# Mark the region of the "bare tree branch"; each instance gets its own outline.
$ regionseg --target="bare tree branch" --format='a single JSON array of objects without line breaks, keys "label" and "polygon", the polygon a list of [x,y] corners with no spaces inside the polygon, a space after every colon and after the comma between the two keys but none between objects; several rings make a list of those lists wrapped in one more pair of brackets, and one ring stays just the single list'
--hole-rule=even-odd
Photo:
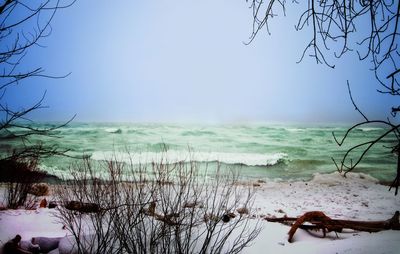
[{"label": "bare tree branch", "polygon": [[16,108],[10,107],[7,98],[7,89],[11,86],[26,82],[35,77],[57,79],[66,77],[70,74],[54,76],[45,73],[43,67],[38,67],[28,70],[20,68],[26,56],[33,47],[41,47],[40,42],[51,34],[51,24],[58,10],[71,6],[76,0],[48,0],[36,1],[8,0],[1,3],[0,8],[0,116],[0,141],[8,142],[13,139],[12,146],[6,151],[2,151],[0,161],[6,161],[12,159],[17,161],[32,158],[38,159],[58,155],[66,155],[67,149],[62,149],[57,146],[31,142],[30,136],[37,136],[58,137],[54,131],[67,125],[76,117],[74,116],[65,122],[50,128],[34,125],[34,121],[30,119],[30,114],[35,111],[46,108],[43,104],[46,93],[45,91],[42,96],[37,102],[32,105],[26,106],[20,105]]}]

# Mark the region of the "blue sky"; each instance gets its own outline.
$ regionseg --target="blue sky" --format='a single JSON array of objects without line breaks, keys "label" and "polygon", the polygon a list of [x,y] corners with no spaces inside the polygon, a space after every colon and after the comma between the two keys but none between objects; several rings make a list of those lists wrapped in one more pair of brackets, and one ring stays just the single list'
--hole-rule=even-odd
[{"label": "blue sky", "polygon": [[203,123],[226,122],[353,122],[361,119],[353,107],[347,93],[346,80],[351,82],[354,98],[365,112],[373,118],[385,117],[389,108],[395,104],[392,97],[376,93],[377,84],[367,62],[359,62],[355,54],[334,61],[336,68],[332,70],[326,66],[316,64],[314,59],[306,58],[300,64],[296,64],[309,38],[306,32],[295,32],[294,25],[297,20],[299,8],[288,8],[287,17],[274,18],[271,27],[272,36],[268,36],[266,31],[261,32],[253,43],[247,46],[243,44],[250,36],[252,18],[248,3],[244,0],[166,1],[86,1],[80,0],[71,7],[58,13],[52,25],[52,35],[41,42],[47,47],[32,49],[25,59],[26,67],[42,66],[48,74],[61,75],[72,72],[66,79],[57,80],[36,78],[9,89],[7,95],[8,104],[20,107],[26,106],[40,98],[43,92],[47,91],[45,103],[49,108],[32,113],[32,119],[47,121],[62,121],[77,113],[76,121],[171,122],[196,122]]}]

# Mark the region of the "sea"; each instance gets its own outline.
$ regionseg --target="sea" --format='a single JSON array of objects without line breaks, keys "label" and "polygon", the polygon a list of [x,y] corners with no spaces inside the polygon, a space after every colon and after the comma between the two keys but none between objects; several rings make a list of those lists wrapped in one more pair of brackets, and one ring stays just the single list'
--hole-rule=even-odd
[{"label": "sea", "polygon": [[[220,165],[224,168],[237,170],[242,177],[254,179],[270,179],[278,181],[309,180],[316,174],[331,173],[337,171],[334,160],[339,163],[349,148],[356,145],[373,140],[383,134],[387,130],[379,126],[364,128],[359,128],[351,132],[341,147],[334,141],[333,132],[339,141],[350,126],[336,125],[266,124],[211,124],[207,125],[191,124],[129,123],[79,123],[73,122],[65,126],[54,130],[51,137],[37,135],[31,137],[26,141],[26,145],[39,143],[67,150],[67,156],[60,156],[45,158],[40,161],[40,168],[56,175],[66,175],[76,164],[76,160],[84,156],[89,157],[91,161],[99,162],[113,158],[134,164],[148,164],[162,159],[165,163],[170,163],[195,161],[202,165]],[[354,172],[362,172],[370,175],[386,183],[394,178],[397,159],[396,155],[390,152],[397,139],[393,136],[388,136],[372,147],[365,156]],[[21,141],[9,139],[1,139],[0,151],[3,155],[9,153],[16,147],[21,145]],[[349,163],[356,161],[363,150],[358,149],[349,155]],[[56,127],[58,123],[36,123],[33,127],[46,128]],[[14,129],[13,131],[23,133],[23,130]]]}]

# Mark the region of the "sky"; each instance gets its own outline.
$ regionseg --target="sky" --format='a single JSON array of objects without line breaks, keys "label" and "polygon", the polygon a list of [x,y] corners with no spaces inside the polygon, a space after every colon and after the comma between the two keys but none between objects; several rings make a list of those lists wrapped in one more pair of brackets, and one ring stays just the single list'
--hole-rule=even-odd
[{"label": "sky", "polygon": [[262,122],[351,123],[362,119],[352,105],[347,91],[346,80],[350,81],[354,99],[362,110],[372,118],[385,118],[391,106],[396,104],[393,97],[376,93],[377,84],[367,62],[359,62],[355,53],[334,61],[335,69],[316,63],[314,59],[307,57],[300,63],[296,64],[309,40],[309,33],[295,31],[294,26],[300,13],[297,7],[288,7],[286,15],[273,18],[270,37],[264,29],[250,45],[246,45],[252,30],[252,12],[245,0],[217,0],[187,1],[183,0],[135,1],[130,0],[108,1],[78,0],[72,7],[59,11],[52,23],[52,33],[40,43],[45,47],[36,47],[30,50],[23,62],[25,68],[41,66],[51,75],[71,74],[63,79],[51,79],[35,78],[8,89],[6,96],[9,105],[19,108],[28,106],[39,99],[46,90],[45,104],[48,108],[33,112],[30,118],[40,121],[63,121],[76,114],[75,122],[185,122],[208,123]]}]

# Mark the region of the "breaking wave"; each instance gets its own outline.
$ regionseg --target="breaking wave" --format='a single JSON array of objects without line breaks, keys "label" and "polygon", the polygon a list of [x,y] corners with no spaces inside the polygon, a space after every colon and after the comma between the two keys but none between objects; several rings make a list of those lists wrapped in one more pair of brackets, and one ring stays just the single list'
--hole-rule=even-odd
[{"label": "breaking wave", "polygon": [[95,152],[91,155],[91,159],[98,160],[117,159],[115,160],[136,164],[145,164],[154,162],[158,163],[159,162],[170,164],[181,162],[187,162],[191,161],[200,162],[218,162],[226,164],[235,165],[258,166],[273,166],[283,161],[288,155],[284,153],[262,154],[250,153],[234,153],[212,152],[188,152],[173,150],[169,150],[165,152],[150,152],[130,154],[119,152]]},{"label": "breaking wave", "polygon": [[123,132],[122,131],[120,128],[106,128],[105,131],[109,133],[119,134]]}]

